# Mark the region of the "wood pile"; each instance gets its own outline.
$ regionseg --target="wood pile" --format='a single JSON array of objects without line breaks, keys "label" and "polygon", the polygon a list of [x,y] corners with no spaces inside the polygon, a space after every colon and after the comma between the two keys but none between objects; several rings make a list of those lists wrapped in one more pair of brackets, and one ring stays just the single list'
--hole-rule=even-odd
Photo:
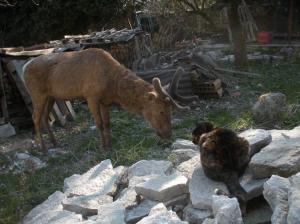
[{"label": "wood pile", "polygon": [[224,92],[224,88],[230,80],[226,75],[220,72],[220,69],[222,71],[214,60],[210,56],[203,53],[200,49],[195,48],[193,49],[185,49],[169,52],[162,52],[154,54],[147,58],[143,58],[135,61],[133,65],[133,69],[140,77],[149,82],[155,77],[160,77],[162,84],[175,99],[182,102],[182,103],[197,100],[197,98],[221,98]]}]

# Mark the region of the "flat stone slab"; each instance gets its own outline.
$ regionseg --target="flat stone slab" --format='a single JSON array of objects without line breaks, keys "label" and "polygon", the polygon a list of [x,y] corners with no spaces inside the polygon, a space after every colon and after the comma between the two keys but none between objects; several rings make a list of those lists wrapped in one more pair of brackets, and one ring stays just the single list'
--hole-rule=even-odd
[{"label": "flat stone slab", "polygon": [[271,222],[274,223],[279,224],[283,224],[287,223],[288,202],[288,192],[291,185],[288,179],[276,175],[272,175],[270,179],[264,184],[264,189],[263,193],[264,197],[272,209],[273,213],[271,218]]},{"label": "flat stone slab", "polygon": [[135,176],[139,176],[156,175],[154,174],[160,175],[164,175],[170,172],[172,172],[171,171],[173,167],[172,163],[170,161],[160,160],[141,160],[129,167],[127,171],[127,176],[128,180]]},{"label": "flat stone slab", "polygon": [[104,160],[99,164],[95,166],[85,173],[81,175],[75,174],[70,177],[65,179],[64,184],[65,193],[69,196],[76,196],[96,194],[105,194],[112,195],[115,193],[117,186],[118,176],[113,168],[110,160]]},{"label": "flat stone slab", "polygon": [[113,198],[111,196],[105,195],[101,195],[97,194],[95,195],[81,196],[69,198],[65,198],[62,202],[62,203],[64,210],[66,210],[77,213],[77,214],[81,214],[86,217],[88,216],[97,215],[98,213],[98,207],[101,205],[111,203],[113,202]]},{"label": "flat stone slab", "polygon": [[175,197],[179,196],[183,194],[188,193],[187,185],[188,179],[184,176],[176,173],[168,176],[162,176],[150,179],[147,181],[143,183],[139,184],[135,187],[136,193],[143,196],[148,199],[163,202],[173,199]]},{"label": "flat stone slab", "polygon": [[262,129],[249,129],[239,134],[239,136],[244,138],[249,142],[251,151],[250,154],[253,155],[260,151],[263,147],[267,146],[272,140],[272,137],[270,132],[266,130]]},{"label": "flat stone slab", "polygon": [[237,224],[243,224],[242,214],[241,213],[238,201],[236,198],[229,198],[226,196],[220,195],[222,196],[213,195],[212,200],[212,206],[215,219],[215,223],[220,224],[228,224],[232,223]]},{"label": "flat stone slab", "polygon": [[255,179],[253,175],[250,171],[251,170],[247,169],[244,174],[239,180],[241,185],[247,193],[247,200],[250,200],[259,196],[262,195],[263,191],[263,187],[264,183],[269,179],[267,178],[259,179]]},{"label": "flat stone slab", "polygon": [[137,222],[149,214],[151,209],[156,205],[159,203],[154,201],[148,200],[146,199],[136,206],[126,209],[126,213],[125,220],[127,224],[133,224]]},{"label": "flat stone slab", "polygon": [[255,178],[265,178],[269,177],[274,174],[279,176],[288,177],[300,171],[300,138],[295,139],[291,139],[287,138],[286,140],[276,141],[271,143],[263,149],[258,153],[253,156],[249,164],[249,166]]},{"label": "flat stone slab", "polygon": [[210,210],[197,209],[193,208],[191,204],[190,204],[184,208],[183,213],[183,220],[186,221],[191,224],[202,224],[205,219],[208,218],[212,217],[213,215],[212,211]]},{"label": "flat stone slab", "polygon": [[172,145],[172,147],[171,145],[172,150],[181,149],[192,149],[196,151],[199,151],[199,147],[192,142],[193,141],[182,139],[176,139],[176,140]]},{"label": "flat stone slab", "polygon": [[175,212],[171,211],[168,211],[166,207],[161,203],[152,208],[148,216],[143,218],[143,219],[136,223],[139,224],[188,224],[188,222],[182,221],[179,219]]},{"label": "flat stone slab", "polygon": [[30,223],[38,217],[42,216],[43,214],[48,212],[51,211],[62,211],[63,209],[63,205],[62,207],[61,203],[66,197],[66,195],[59,191],[55,191],[52,195],[49,196],[47,200],[46,200],[42,203],[34,208],[24,217],[23,222],[25,224]]},{"label": "flat stone slab", "polygon": [[189,182],[189,187],[190,197],[193,207],[199,209],[212,209],[212,197],[214,194],[215,189],[219,189],[224,191],[224,192],[228,193],[228,190],[225,184],[221,182],[217,182],[210,179],[205,175],[203,170],[201,166],[199,166],[193,173],[192,177]]}]

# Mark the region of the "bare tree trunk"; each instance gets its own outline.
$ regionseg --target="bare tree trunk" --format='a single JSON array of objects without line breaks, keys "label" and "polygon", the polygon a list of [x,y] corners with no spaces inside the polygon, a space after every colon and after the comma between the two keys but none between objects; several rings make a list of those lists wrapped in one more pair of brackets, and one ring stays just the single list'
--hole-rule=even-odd
[{"label": "bare tree trunk", "polygon": [[245,34],[243,31],[243,28],[240,22],[238,12],[238,7],[240,3],[240,0],[232,0],[234,1],[230,1],[229,20],[230,25],[232,32],[233,42],[235,61],[235,66],[238,68],[242,68],[247,67],[248,64],[247,55],[246,49]]}]

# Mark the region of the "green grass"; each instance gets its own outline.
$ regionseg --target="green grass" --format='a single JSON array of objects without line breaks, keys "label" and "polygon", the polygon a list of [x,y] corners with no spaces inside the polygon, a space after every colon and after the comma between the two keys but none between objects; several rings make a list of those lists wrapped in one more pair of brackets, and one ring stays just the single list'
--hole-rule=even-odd
[{"label": "green grass", "polygon": [[[113,110],[111,114],[113,139],[113,150],[110,152],[104,152],[99,148],[97,132],[90,130],[89,126],[93,125],[92,120],[87,110],[81,110],[77,115],[76,121],[71,124],[72,130],[59,133],[61,143],[68,143],[68,154],[47,160],[48,167],[31,173],[16,174],[10,173],[4,174],[0,174],[0,223],[5,224],[16,223],[35,206],[43,201],[56,190],[62,190],[63,184],[63,180],[67,177],[75,173],[83,173],[96,164],[105,159],[110,158],[114,166],[123,165],[130,165],[139,160],[144,159],[165,159],[169,156],[166,148],[170,146],[170,142],[160,140],[146,122],[140,117],[122,110]],[[284,61],[279,63],[263,63],[251,64],[249,70],[262,75],[259,77],[240,77],[242,82],[239,83],[242,95],[240,100],[248,100],[250,90],[256,94],[251,97],[257,97],[262,93],[279,91],[287,95],[288,105],[295,104],[300,104],[300,64],[295,61],[284,62]],[[191,139],[191,133],[196,123],[202,120],[208,120],[219,126],[231,128],[235,130],[244,130],[255,125],[252,119],[250,111],[251,105],[245,108],[217,109],[209,110],[200,115],[197,111],[193,111],[180,113],[175,113],[173,117],[177,120],[173,125],[173,140],[180,138]],[[300,111],[292,116],[286,114],[283,118],[282,128],[291,128],[300,124]],[[7,165],[9,161],[6,156],[0,153],[0,165]],[[36,149],[24,149],[35,155],[39,155]],[[222,99],[218,103],[223,104]]]}]

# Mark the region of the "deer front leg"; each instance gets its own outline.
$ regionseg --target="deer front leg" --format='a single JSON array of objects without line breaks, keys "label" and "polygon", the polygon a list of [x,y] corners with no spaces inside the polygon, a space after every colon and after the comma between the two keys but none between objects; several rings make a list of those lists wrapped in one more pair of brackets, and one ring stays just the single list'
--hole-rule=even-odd
[{"label": "deer front leg", "polygon": [[100,133],[99,137],[101,144],[104,149],[106,148],[105,145],[105,137],[103,133],[104,131],[102,119],[100,111],[100,106],[99,99],[95,98],[87,98],[88,106],[92,114],[96,125]]},{"label": "deer front leg", "polygon": [[103,123],[104,131],[103,131],[105,143],[105,149],[107,150],[111,150],[112,148],[112,140],[110,126],[109,106],[108,106],[101,104],[100,107],[101,115]]}]

